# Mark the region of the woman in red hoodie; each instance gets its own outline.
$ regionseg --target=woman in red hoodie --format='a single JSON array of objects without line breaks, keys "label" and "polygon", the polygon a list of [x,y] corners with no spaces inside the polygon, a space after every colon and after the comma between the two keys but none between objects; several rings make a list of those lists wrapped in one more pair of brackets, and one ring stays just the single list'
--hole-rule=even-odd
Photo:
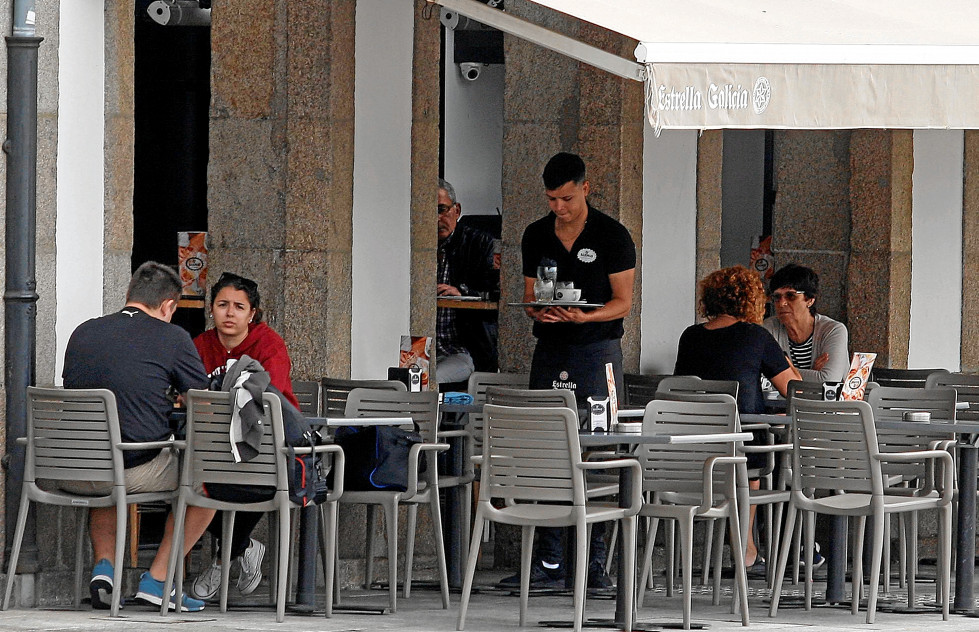
[{"label": "woman in red hoodie", "polygon": [[[223,273],[211,289],[211,313],[215,326],[196,337],[194,343],[202,359],[206,371],[211,375],[223,373],[229,360],[238,360],[245,354],[258,361],[270,375],[271,385],[278,389],[289,402],[298,408],[298,402],[291,388],[291,362],[283,339],[267,324],[261,321],[260,296],[255,281],[230,273]],[[263,514],[254,512],[238,512],[235,520],[231,555],[240,569],[236,585],[242,594],[251,594],[261,582],[261,565],[266,546],[249,536]],[[191,591],[200,599],[212,599],[219,589],[221,572],[216,546],[212,563],[191,583]],[[213,497],[228,500],[257,501],[270,497],[267,490],[235,485],[208,485],[208,493]],[[213,520],[208,528],[220,547],[222,520]]]}]

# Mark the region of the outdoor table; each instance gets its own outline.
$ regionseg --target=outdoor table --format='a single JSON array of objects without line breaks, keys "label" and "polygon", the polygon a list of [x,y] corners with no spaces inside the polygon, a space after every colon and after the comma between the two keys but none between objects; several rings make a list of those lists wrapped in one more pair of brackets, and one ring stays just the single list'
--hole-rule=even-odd
[{"label": "outdoor table", "polygon": [[437,299],[437,307],[442,308],[464,309],[487,310],[496,311],[498,308],[498,301],[484,300],[479,297],[438,296]]},{"label": "outdoor table", "polygon": [[[589,448],[607,446],[633,446],[641,444],[679,444],[718,443],[744,441],[749,441],[753,438],[751,432],[677,435],[612,432],[592,432],[584,431],[579,433],[579,443],[582,448]],[[622,580],[626,573],[635,573],[636,568],[626,569],[623,555],[624,538],[619,538],[617,543],[618,549],[615,615],[613,621],[597,621],[592,624],[601,627],[615,626],[627,630],[637,629],[632,621],[629,626],[624,621],[627,599],[634,599],[636,595],[628,595],[624,593]],[[626,468],[619,468],[619,498],[620,506],[627,506],[632,493],[631,485],[632,481]],[[633,606],[633,618],[635,621],[636,613]],[[562,625],[558,627],[571,627]]]},{"label": "outdoor table", "polygon": [[[295,608],[301,611],[312,611],[316,601],[316,556],[318,544],[318,505],[309,505],[300,509],[299,538],[298,548],[299,552],[297,570],[297,586]],[[413,423],[410,417],[385,418],[377,417],[353,418],[338,418],[306,417],[312,427],[323,427],[385,425],[399,425]]]},{"label": "outdoor table", "polygon": [[[877,428],[912,431],[917,434],[940,437],[955,434],[959,451],[957,471],[958,503],[955,561],[955,592],[953,610],[971,613],[974,609],[974,590],[976,519],[976,494],[979,490],[979,480],[977,476],[977,453],[976,439],[979,435],[979,421],[943,422],[939,421],[923,422],[883,421],[875,421]],[[826,602],[843,602],[844,594],[843,590],[846,561],[843,557],[843,549],[839,546],[845,539],[845,518],[837,517],[833,519],[833,533],[827,553],[827,580]],[[742,423],[767,423],[773,425],[792,424],[792,416],[762,414],[741,414]]]}]

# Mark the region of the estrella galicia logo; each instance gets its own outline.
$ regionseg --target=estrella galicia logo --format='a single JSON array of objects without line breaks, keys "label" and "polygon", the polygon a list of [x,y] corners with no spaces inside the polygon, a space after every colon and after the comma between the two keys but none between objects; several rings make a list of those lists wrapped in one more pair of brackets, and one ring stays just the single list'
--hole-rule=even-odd
[{"label": "estrella galicia logo", "polygon": [[756,114],[762,114],[767,108],[770,102],[772,94],[772,90],[770,82],[766,77],[762,76],[757,79],[753,87],[752,96],[753,109]]},{"label": "estrella galicia logo", "polygon": [[593,249],[587,248],[581,248],[577,254],[577,258],[584,263],[591,263],[597,260],[597,253]]},{"label": "estrella galicia logo", "polygon": [[559,379],[563,381],[567,381],[569,377],[569,375],[567,371],[562,370],[559,374]]}]

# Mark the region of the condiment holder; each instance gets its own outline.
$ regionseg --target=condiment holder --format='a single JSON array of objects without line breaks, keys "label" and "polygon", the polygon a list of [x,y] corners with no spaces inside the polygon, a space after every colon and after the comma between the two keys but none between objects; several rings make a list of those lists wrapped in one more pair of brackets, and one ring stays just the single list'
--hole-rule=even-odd
[{"label": "condiment holder", "polygon": [[905,411],[903,414],[903,420],[911,422],[929,422],[931,418],[930,412],[924,411]]}]

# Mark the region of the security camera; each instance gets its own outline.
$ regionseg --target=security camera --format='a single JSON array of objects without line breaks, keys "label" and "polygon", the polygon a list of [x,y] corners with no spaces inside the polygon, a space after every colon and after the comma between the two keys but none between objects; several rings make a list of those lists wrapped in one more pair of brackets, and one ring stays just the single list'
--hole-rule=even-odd
[{"label": "security camera", "polygon": [[481,74],[482,64],[473,62],[464,62],[459,64],[460,72],[463,78],[469,81],[476,81]]},{"label": "security camera", "polygon": [[[154,0],[147,8],[147,13],[156,23],[166,26],[209,26],[211,22],[211,8],[202,8],[202,3],[196,0]],[[209,1],[203,3],[209,5]]]}]

